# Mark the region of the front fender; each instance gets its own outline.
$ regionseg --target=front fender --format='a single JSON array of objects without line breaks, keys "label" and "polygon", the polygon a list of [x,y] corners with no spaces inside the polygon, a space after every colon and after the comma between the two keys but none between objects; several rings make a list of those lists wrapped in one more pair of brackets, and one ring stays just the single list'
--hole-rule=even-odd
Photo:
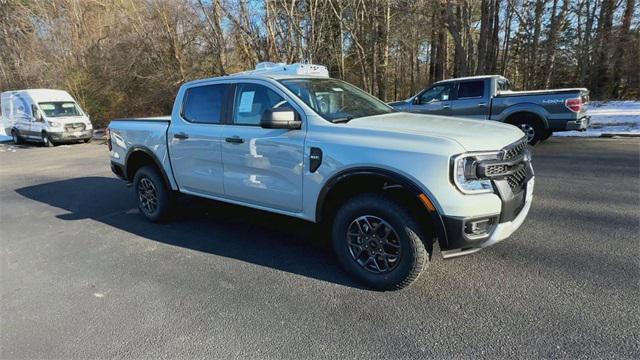
[{"label": "front fender", "polygon": [[365,176],[378,177],[386,180],[393,184],[398,185],[405,189],[414,197],[416,202],[420,201],[420,196],[426,196],[433,207],[430,209],[424,209],[434,227],[433,230],[441,246],[447,243],[447,235],[445,226],[441,214],[441,209],[436,199],[430,191],[422,186],[418,185],[418,182],[396,171],[377,167],[363,166],[358,166],[338,171],[325,181],[319,194],[316,203],[315,221],[319,223],[322,221],[323,206],[325,205],[325,200],[332,189],[338,185],[343,181],[348,181],[350,177]]}]

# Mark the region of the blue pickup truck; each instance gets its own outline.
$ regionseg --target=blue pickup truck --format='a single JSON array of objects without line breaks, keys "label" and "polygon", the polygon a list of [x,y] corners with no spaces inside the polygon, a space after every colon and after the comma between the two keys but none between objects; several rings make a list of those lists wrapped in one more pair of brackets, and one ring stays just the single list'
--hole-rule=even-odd
[{"label": "blue pickup truck", "polygon": [[450,79],[437,82],[407,100],[390,103],[396,109],[402,111],[477,119],[502,121],[520,127],[527,137],[529,144],[534,145],[548,138],[554,132],[575,130],[583,131],[588,128],[591,119],[587,116],[585,107],[589,99],[589,91],[584,88],[576,88],[529,91],[512,91],[509,80],[499,75],[490,75]]}]

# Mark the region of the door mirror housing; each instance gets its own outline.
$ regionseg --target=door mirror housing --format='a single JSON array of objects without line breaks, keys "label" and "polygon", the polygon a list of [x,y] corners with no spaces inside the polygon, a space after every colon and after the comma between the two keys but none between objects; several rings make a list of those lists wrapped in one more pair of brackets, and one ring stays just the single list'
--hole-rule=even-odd
[{"label": "door mirror housing", "polygon": [[298,114],[295,110],[289,107],[278,107],[280,108],[268,109],[263,112],[260,124],[262,128],[277,129],[300,129],[302,124],[302,123]]},{"label": "door mirror housing", "polygon": [[33,108],[33,115],[34,121],[39,122],[44,122],[44,117],[41,111],[38,109],[34,107]]},{"label": "door mirror housing", "polygon": [[415,105],[420,105],[420,96],[416,96],[413,100],[412,103]]}]

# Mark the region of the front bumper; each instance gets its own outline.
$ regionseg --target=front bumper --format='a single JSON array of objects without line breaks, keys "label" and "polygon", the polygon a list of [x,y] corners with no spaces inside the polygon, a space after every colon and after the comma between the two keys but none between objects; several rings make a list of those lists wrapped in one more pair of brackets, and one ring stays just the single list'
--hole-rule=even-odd
[{"label": "front bumper", "polygon": [[533,195],[533,190],[535,182],[535,178],[531,178],[527,185],[524,205],[520,212],[513,220],[501,223],[498,224],[489,238],[479,246],[482,248],[488,247],[508,238],[510,236],[521,226],[527,216],[531,206]]},{"label": "front bumper", "polygon": [[568,121],[565,127],[565,130],[570,131],[583,131],[587,130],[590,124],[590,116],[586,116],[582,118],[574,121]]},{"label": "front bumper", "polygon": [[66,141],[83,140],[90,139],[93,135],[93,129],[89,130],[73,132],[67,132],[69,131],[61,132],[48,132],[49,137],[54,141]]},{"label": "front bumper", "polygon": [[443,217],[444,222],[447,234],[448,248],[440,251],[444,258],[450,258],[465,255],[476,252],[484,248],[495,244],[506,239],[514,233],[522,224],[526,218],[530,209],[532,201],[535,178],[531,177],[527,182],[521,196],[515,196],[502,205],[509,209],[515,209],[516,213],[506,212],[504,211],[500,214],[493,215],[499,222],[492,228],[490,233],[484,237],[476,239],[469,238],[465,233],[466,224],[472,219],[464,219],[448,217]]}]

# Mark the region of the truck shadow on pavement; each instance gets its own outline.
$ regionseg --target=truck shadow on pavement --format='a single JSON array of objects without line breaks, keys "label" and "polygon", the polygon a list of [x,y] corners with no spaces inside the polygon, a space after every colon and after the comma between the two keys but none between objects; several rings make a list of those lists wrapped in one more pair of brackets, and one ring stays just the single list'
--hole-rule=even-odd
[{"label": "truck shadow on pavement", "polygon": [[132,188],[127,188],[121,180],[105,177],[83,177],[20,188],[15,191],[25,197],[69,212],[56,217],[67,221],[91,219],[154,241],[226,257],[351,287],[362,288],[344,273],[332,256],[331,247],[319,225],[284,216],[210,200],[186,196],[178,199],[174,218],[166,224],[154,224],[147,221],[138,212]]}]

